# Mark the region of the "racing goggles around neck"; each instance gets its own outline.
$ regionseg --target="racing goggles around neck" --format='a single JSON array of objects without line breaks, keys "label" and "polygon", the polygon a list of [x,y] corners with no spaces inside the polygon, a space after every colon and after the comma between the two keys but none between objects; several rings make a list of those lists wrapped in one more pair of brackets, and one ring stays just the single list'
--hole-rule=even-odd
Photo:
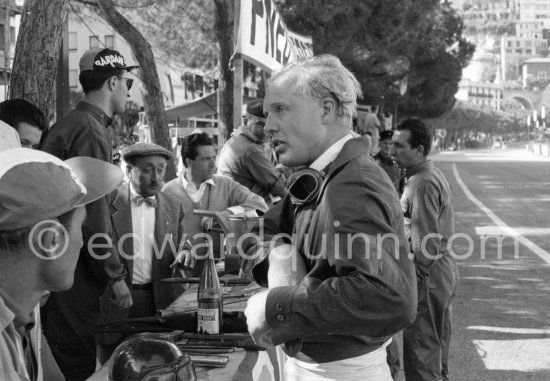
[{"label": "racing goggles around neck", "polygon": [[188,355],[183,355],[174,361],[166,364],[151,366],[146,366],[141,372],[140,381],[196,381],[197,379],[193,364]]},{"label": "racing goggles around neck", "polygon": [[291,200],[294,205],[303,205],[314,201],[319,195],[325,175],[323,172],[308,167],[299,170],[290,176],[287,180],[287,187]]}]

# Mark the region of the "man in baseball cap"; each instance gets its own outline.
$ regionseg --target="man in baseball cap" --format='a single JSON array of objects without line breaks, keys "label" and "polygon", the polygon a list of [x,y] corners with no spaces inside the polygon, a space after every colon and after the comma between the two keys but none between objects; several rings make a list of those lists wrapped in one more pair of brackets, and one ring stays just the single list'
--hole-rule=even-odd
[{"label": "man in baseball cap", "polygon": [[[85,243],[77,266],[74,286],[64,293],[52,293],[42,311],[45,335],[50,343],[56,360],[67,379],[85,379],[91,375],[95,369],[96,347],[94,340],[94,329],[99,319],[100,308],[99,299],[106,291],[117,307],[128,308],[132,305],[131,293],[124,281],[126,273],[118,255],[106,255],[106,249],[87,250],[92,239],[97,243],[102,239],[107,247],[112,233],[106,198],[101,198],[86,207],[87,215],[83,230]],[[85,52],[80,61],[80,82],[85,95],[74,110],[51,127],[43,141],[41,149],[63,160],[79,156],[88,156],[108,162],[112,162],[112,138],[108,128],[112,121],[113,115],[123,113],[133,80],[129,72],[136,66],[128,66],[120,53],[110,49],[92,49]]]},{"label": "man in baseball cap", "polygon": [[73,283],[76,264],[83,241],[82,226],[86,213],[83,206],[100,198],[116,188],[122,182],[122,174],[119,168],[100,160],[84,157],[77,157],[64,161],[44,152],[25,148],[15,148],[0,152],[0,373],[5,380],[34,379],[53,379],[42,367],[41,333],[38,309],[38,303],[46,291],[63,291],[69,289]]}]

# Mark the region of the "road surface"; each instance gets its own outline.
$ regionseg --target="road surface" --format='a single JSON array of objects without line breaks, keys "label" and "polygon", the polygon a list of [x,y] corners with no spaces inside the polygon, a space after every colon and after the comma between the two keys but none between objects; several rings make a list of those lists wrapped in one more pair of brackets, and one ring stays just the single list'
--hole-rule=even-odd
[{"label": "road surface", "polygon": [[460,279],[459,287],[454,303],[453,331],[450,364],[452,381],[504,381],[513,380],[550,381],[550,160],[531,155],[522,149],[488,149],[438,153],[433,158],[436,166],[443,170],[453,189],[455,216],[455,237],[452,250],[459,259]]}]

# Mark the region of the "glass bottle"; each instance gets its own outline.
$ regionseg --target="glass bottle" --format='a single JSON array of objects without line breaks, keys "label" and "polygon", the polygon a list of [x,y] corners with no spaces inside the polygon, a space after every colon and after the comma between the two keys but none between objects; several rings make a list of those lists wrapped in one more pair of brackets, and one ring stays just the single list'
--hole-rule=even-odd
[{"label": "glass bottle", "polygon": [[218,334],[222,333],[223,317],[223,303],[222,290],[217,273],[213,256],[212,246],[210,244],[208,256],[204,263],[201,275],[197,295],[198,309],[197,316],[198,320],[197,327],[198,334]]}]

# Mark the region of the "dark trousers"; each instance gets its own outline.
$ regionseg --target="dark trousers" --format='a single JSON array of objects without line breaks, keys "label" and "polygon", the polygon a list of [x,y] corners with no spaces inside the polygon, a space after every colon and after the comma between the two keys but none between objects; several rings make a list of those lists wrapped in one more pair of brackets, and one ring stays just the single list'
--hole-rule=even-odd
[{"label": "dark trousers", "polygon": [[[109,299],[107,295],[103,295],[101,302],[101,314],[100,325],[107,324],[111,322],[129,319],[155,316],[156,312],[156,306],[152,287],[147,289],[137,289],[131,288],[131,292],[133,304],[129,309],[119,309],[115,307]],[[116,348],[129,334],[122,333],[100,333],[96,334],[96,340],[98,344],[98,359],[100,364],[104,364],[109,359]]]},{"label": "dark trousers", "polygon": [[387,363],[393,380],[396,380],[399,374],[401,368],[401,364],[398,344],[394,336],[391,342],[386,348],[387,356]]},{"label": "dark trousers", "polygon": [[94,330],[99,318],[99,298],[103,290],[92,278],[90,272],[86,270],[85,266],[79,259],[75,272],[75,279],[73,287],[68,291],[52,293],[46,303],[41,310],[41,316],[44,334],[47,339],[56,362],[64,375],[67,381],[77,381],[84,380],[94,373],[96,365],[96,347],[94,337]]},{"label": "dark trousers", "polygon": [[406,381],[434,381],[445,380],[449,378],[448,361],[451,332],[451,322],[452,316],[451,301],[456,291],[458,280],[458,269],[454,258],[446,256],[433,263],[429,269],[429,277],[418,282],[418,309],[417,316],[414,322],[404,330],[403,338],[404,342],[404,367]]}]

